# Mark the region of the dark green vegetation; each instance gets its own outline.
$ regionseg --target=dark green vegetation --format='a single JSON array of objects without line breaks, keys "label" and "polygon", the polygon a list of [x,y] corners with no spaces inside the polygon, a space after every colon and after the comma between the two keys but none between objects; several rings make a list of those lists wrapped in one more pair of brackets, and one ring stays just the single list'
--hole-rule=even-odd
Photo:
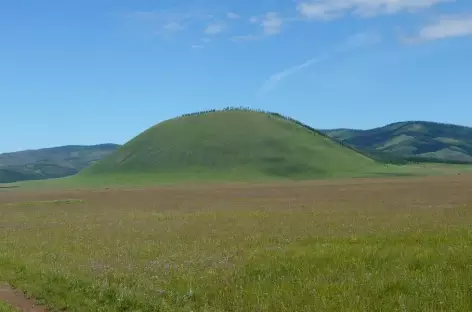
[{"label": "dark green vegetation", "polygon": [[410,122],[401,122],[388,125],[384,127],[376,128],[369,130],[361,130],[343,129],[329,130],[323,131],[331,137],[355,148],[364,151],[374,158],[394,162],[403,160],[412,161],[420,161],[454,163],[472,163],[472,128],[454,125],[429,122],[414,121]]},{"label": "dark green vegetation", "polygon": [[183,116],[160,123],[136,137],[113,153],[83,171],[79,176],[86,177],[105,175],[150,174],[167,179],[172,176],[181,179],[222,179],[243,180],[285,178],[299,179],[362,175],[382,167],[372,159],[334,141],[322,133],[300,123],[276,114],[238,109],[227,110],[207,112]]},{"label": "dark green vegetation", "polygon": [[116,150],[119,145],[111,144],[102,144],[93,146],[66,146],[42,149],[0,154],[0,183],[8,183],[26,180],[36,180],[63,177],[73,175],[80,171],[91,164]]}]

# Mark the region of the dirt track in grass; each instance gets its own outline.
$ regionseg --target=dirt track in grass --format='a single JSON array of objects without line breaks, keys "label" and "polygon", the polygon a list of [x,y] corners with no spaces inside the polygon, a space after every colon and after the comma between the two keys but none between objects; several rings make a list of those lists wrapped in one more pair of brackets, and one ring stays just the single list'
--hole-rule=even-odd
[{"label": "dirt track in grass", "polygon": [[20,309],[20,311],[29,312],[45,312],[47,311],[43,306],[37,305],[35,301],[26,297],[25,295],[15,290],[9,286],[4,284],[0,284],[0,300],[15,308]]}]

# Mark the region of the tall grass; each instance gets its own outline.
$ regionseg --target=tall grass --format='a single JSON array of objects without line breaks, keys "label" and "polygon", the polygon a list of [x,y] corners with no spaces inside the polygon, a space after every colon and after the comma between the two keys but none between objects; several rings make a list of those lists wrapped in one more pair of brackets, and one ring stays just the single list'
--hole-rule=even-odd
[{"label": "tall grass", "polygon": [[[415,182],[395,181],[322,185],[298,184],[279,186],[241,186],[214,188],[171,188],[151,190],[115,190],[79,193],[83,200],[71,205],[52,204],[43,198],[34,205],[0,205],[0,227],[2,234],[0,249],[0,279],[8,282],[56,308],[72,311],[472,311],[472,243],[472,197],[466,192],[470,181],[422,179]],[[33,194],[10,198],[10,201],[33,203]]]},{"label": "tall grass", "polygon": [[20,312],[20,310],[14,308],[8,305],[7,304],[0,301],[0,312]]}]

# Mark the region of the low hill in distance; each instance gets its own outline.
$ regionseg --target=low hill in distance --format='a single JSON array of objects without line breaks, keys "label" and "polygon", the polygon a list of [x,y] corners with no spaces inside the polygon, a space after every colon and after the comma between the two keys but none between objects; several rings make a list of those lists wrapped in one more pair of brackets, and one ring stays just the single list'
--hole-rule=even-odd
[{"label": "low hill in distance", "polygon": [[76,174],[81,170],[116,150],[120,146],[115,144],[102,144],[91,146],[66,146],[33,150],[29,150],[11,153],[0,154],[0,183],[8,183],[27,180],[36,180],[65,177]]},{"label": "low hill in distance", "polygon": [[244,109],[227,109],[220,111],[212,111],[186,115],[159,123],[136,137],[102,160],[85,169],[77,177],[81,179],[100,176],[153,175],[156,179],[167,180],[199,180],[204,179],[243,180],[285,178],[290,179],[305,179],[344,176],[359,176],[383,166],[366,156],[331,139],[324,134],[293,120],[277,114],[253,111]]},{"label": "low hill in distance", "polygon": [[408,121],[395,123],[382,127],[366,130],[343,129],[323,130],[326,134],[335,139],[355,148],[366,152],[371,155],[383,155],[389,157],[400,157],[415,160],[419,160],[435,162],[468,162],[472,163],[472,128],[462,126],[420,121]]}]

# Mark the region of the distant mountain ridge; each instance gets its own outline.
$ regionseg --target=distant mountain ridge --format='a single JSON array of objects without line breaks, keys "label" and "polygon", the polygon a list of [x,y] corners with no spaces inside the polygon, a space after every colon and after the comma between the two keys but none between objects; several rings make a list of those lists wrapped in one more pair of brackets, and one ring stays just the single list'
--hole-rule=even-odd
[{"label": "distant mountain ridge", "polygon": [[103,158],[120,147],[116,144],[100,144],[90,146],[76,145],[72,145],[32,150],[28,150],[10,153],[6,153],[0,154],[0,183],[8,183],[26,180],[35,180],[64,177],[76,174],[93,163]]},{"label": "distant mountain ridge", "polygon": [[370,153],[388,155],[392,157],[402,157],[420,160],[454,162],[472,162],[472,127],[462,126],[451,124],[423,121],[407,121],[393,123],[385,126],[367,130],[347,129],[341,129],[321,130],[329,136],[353,147]]}]

